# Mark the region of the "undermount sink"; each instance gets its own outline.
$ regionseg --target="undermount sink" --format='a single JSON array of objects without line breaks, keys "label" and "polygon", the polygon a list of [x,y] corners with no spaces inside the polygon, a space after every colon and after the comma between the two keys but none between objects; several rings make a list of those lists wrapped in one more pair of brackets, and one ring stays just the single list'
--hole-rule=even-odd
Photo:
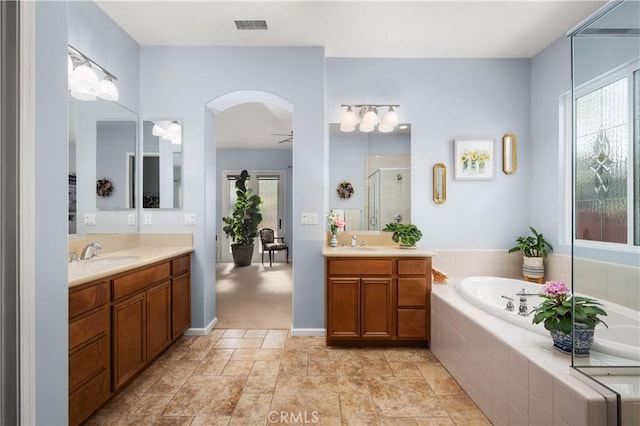
[{"label": "undermount sink", "polygon": [[140,256],[112,256],[108,257],[99,257],[87,260],[85,264],[102,265],[115,265],[128,263],[136,261],[140,259]]}]

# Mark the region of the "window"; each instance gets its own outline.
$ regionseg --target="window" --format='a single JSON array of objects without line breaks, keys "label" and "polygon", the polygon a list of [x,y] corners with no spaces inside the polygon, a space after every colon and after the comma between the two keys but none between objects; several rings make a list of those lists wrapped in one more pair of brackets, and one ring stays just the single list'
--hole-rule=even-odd
[{"label": "window", "polygon": [[640,158],[638,144],[639,113],[634,118],[633,111],[638,111],[640,83],[639,70],[635,69],[600,81],[575,91],[575,169],[574,206],[575,240],[632,245],[640,245],[640,221],[638,214],[640,199],[638,182]]}]

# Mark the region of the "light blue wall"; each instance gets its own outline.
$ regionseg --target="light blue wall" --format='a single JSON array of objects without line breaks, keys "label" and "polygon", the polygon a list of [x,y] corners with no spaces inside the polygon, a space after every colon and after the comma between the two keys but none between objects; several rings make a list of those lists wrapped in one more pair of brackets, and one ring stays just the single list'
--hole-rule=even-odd
[{"label": "light blue wall", "polygon": [[215,299],[207,295],[215,292],[215,235],[220,219],[215,211],[217,186],[215,135],[210,126],[215,126],[215,118],[205,106],[215,98],[239,90],[259,90],[280,96],[293,105],[293,126],[300,144],[293,147],[292,207],[293,239],[296,252],[296,262],[293,267],[294,288],[293,293],[294,305],[293,320],[295,328],[324,327],[324,304],[317,301],[324,299],[322,251],[324,223],[321,219],[318,225],[301,225],[299,219],[301,212],[315,212],[322,218],[326,209],[325,181],[326,145],[324,106],[324,49],[317,47],[307,48],[141,47],[141,118],[166,117],[182,120],[184,127],[183,143],[184,155],[184,211],[196,214],[197,226],[184,228],[182,215],[175,212],[154,212],[154,227],[145,227],[144,231],[178,229],[194,232],[195,253],[193,262],[192,297],[193,327],[204,327],[212,321],[215,315]]},{"label": "light blue wall", "polygon": [[[328,58],[326,62],[327,76],[327,94],[326,111],[328,122],[338,122],[342,111],[341,104],[399,104],[397,111],[401,121],[412,123],[411,145],[412,165],[412,220],[423,232],[424,236],[419,244],[426,248],[481,249],[510,247],[515,237],[527,230],[529,201],[526,191],[531,170],[528,158],[536,147],[529,138],[530,98],[529,88],[530,60],[524,59],[381,59]],[[453,140],[459,137],[477,137],[495,139],[495,158],[501,159],[501,137],[510,131],[518,137],[518,172],[510,176],[501,172],[501,161],[497,161],[494,181],[453,181]],[[447,202],[441,206],[432,202],[432,166],[441,161],[447,166]]]},{"label": "light blue wall", "polygon": [[[292,207],[292,151],[284,149],[261,150],[235,149],[218,149],[216,152],[216,168],[218,183],[216,201],[216,217],[221,218],[228,214],[221,212],[221,194],[222,186],[225,182],[221,174],[223,170],[279,170],[285,173],[285,188],[286,234],[288,242],[291,238],[293,226]],[[226,238],[222,230],[222,221],[218,220],[216,224],[216,233],[219,238]],[[293,248],[293,244],[290,244],[291,255],[294,253]]]},{"label": "light blue wall", "polygon": [[67,105],[66,23],[67,19],[67,5],[63,2],[36,2],[35,7],[35,179],[35,233],[34,237],[35,257],[27,260],[34,267],[35,326],[33,330],[35,334],[35,409],[36,423],[40,425],[68,425],[68,283],[66,259],[67,233]]}]

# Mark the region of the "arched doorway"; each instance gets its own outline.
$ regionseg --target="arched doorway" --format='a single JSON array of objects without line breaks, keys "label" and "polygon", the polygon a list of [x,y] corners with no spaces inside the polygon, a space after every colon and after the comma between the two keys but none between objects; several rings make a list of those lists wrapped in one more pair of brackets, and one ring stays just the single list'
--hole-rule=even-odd
[{"label": "arched doorway", "polygon": [[252,265],[245,267],[234,266],[230,254],[230,242],[222,230],[222,217],[229,215],[235,201],[235,178],[241,170],[248,170],[251,177],[248,182],[248,187],[261,196],[263,221],[259,226],[274,229],[277,235],[285,238],[290,247],[290,263],[293,257],[291,220],[292,190],[291,186],[293,138],[287,137],[293,134],[292,105],[280,97],[266,92],[242,90],[230,93],[215,99],[206,106],[214,113],[216,152],[216,204],[216,312],[219,328],[236,329],[290,329],[292,321],[292,263],[286,264],[284,252],[277,254],[273,267],[269,265],[267,254],[265,264],[261,264],[262,246],[256,241]]}]

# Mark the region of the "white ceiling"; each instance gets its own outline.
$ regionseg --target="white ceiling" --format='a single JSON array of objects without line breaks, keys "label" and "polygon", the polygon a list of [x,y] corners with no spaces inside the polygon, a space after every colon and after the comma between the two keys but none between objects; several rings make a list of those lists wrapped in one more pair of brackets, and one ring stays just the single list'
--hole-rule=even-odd
[{"label": "white ceiling", "polygon": [[[603,5],[607,1],[552,0],[446,1],[415,0],[411,1],[317,0],[296,1],[240,0],[158,1],[148,0],[136,1],[96,1],[97,5],[141,45],[204,46],[324,46],[326,57],[419,58],[530,58]],[[237,148],[292,148],[290,143],[276,144],[281,138],[270,134],[291,132],[291,114],[274,106],[248,104],[225,111],[226,119],[216,121],[225,128],[218,131],[218,147]],[[238,31],[233,20],[265,19],[269,30]]]}]

